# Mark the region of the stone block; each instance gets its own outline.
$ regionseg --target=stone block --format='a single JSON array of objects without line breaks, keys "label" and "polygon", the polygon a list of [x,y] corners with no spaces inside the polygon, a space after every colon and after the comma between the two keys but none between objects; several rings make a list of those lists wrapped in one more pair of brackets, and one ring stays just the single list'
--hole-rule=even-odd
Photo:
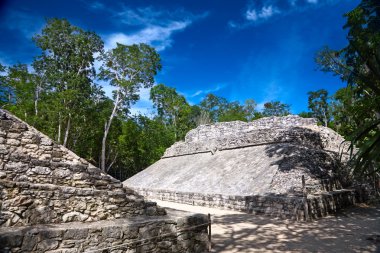
[{"label": "stone block", "polygon": [[44,252],[49,250],[53,250],[57,249],[59,245],[59,241],[55,239],[47,239],[42,241],[37,244],[37,250],[42,251]]},{"label": "stone block", "polygon": [[31,171],[37,174],[42,175],[47,175],[51,173],[51,169],[48,167],[37,166],[33,168],[32,167]]},{"label": "stone block", "polygon": [[77,228],[75,229],[71,228],[73,229],[69,229],[64,233],[63,238],[65,240],[76,240],[85,239],[89,236],[88,235],[89,230],[87,229]]},{"label": "stone block", "polygon": [[18,140],[16,139],[7,139],[6,144],[9,145],[14,146],[18,146],[22,143]]}]

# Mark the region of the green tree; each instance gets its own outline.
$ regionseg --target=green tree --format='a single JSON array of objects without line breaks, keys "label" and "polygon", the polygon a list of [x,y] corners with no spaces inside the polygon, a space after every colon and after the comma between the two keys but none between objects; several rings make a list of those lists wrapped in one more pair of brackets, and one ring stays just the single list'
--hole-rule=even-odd
[{"label": "green tree", "polygon": [[119,154],[119,158],[115,164],[109,172],[112,176],[113,175],[121,180],[124,180],[144,169],[156,161],[160,159],[166,149],[167,148],[174,143],[175,139],[173,134],[169,128],[167,128],[160,118],[149,119],[148,117],[139,115],[121,122],[122,124],[122,132],[118,137],[117,143]]},{"label": "green tree", "polygon": [[[83,108],[83,103],[92,93],[94,84],[92,82],[95,76],[94,63],[95,59],[93,54],[100,53],[103,49],[103,43],[99,36],[92,32],[85,31],[78,27],[71,25],[66,19],[49,19],[41,33],[33,37],[34,42],[42,50],[42,54],[34,61],[33,66],[44,85],[47,92],[54,93],[50,98],[55,101],[50,101],[50,108],[47,110],[54,111],[58,116],[57,142],[61,142],[62,131],[64,127],[63,145],[66,146],[68,142],[70,132],[73,125],[73,114],[79,108]],[[39,94],[41,86],[38,86],[35,94]],[[36,96],[36,103],[40,99]],[[36,105],[36,113],[38,112]]]},{"label": "green tree", "polygon": [[244,106],[240,105],[240,103],[236,101],[232,102],[228,102],[222,105],[221,104],[221,109],[219,113],[218,121],[221,122],[225,122],[238,120],[243,121],[247,121],[247,114],[245,110]]},{"label": "green tree", "polygon": [[113,108],[108,120],[105,123],[104,132],[102,140],[102,147],[100,163],[100,167],[104,172],[106,169],[106,148],[107,138],[113,119],[122,111],[127,114],[131,104],[135,103],[140,98],[138,93],[141,87],[148,88],[154,84],[154,77],[161,68],[160,57],[153,48],[145,44],[131,45],[125,45],[117,43],[117,47],[104,53],[100,58],[103,62],[103,63],[100,69],[100,78],[107,81],[116,88],[113,92]]},{"label": "green tree", "polygon": [[7,70],[6,75],[4,78],[7,88],[3,90],[5,97],[6,104],[4,104],[5,108],[11,111],[24,120],[29,120],[29,116],[33,116],[33,105],[32,105],[34,90],[34,85],[32,81],[32,76],[27,69],[27,65],[23,64],[17,64],[6,69]]},{"label": "green tree", "polygon": [[211,94],[207,94],[205,98],[201,101],[199,105],[201,109],[202,110],[208,113],[210,118],[211,118],[212,122],[216,122],[220,121],[219,118],[221,114],[224,110],[228,102],[225,98],[219,97],[215,95],[210,93]]},{"label": "green tree", "polygon": [[275,116],[285,116],[290,114],[290,105],[282,103],[279,101],[271,101],[273,102],[268,102],[264,104],[264,108],[262,113],[264,117]]},{"label": "green tree", "polygon": [[191,119],[192,108],[191,107],[186,100],[185,97],[177,93],[176,89],[163,85],[165,84],[158,84],[152,88],[150,94],[150,98],[153,102],[154,107],[157,108],[158,115],[163,121],[167,125],[173,127],[175,139],[178,140],[183,138],[187,131],[189,131],[194,124]]},{"label": "green tree", "polygon": [[356,161],[356,172],[363,174],[370,174],[380,170],[380,66],[380,7],[377,0],[363,0],[355,9],[344,15],[347,17],[347,22],[344,28],[348,29],[348,46],[340,50],[333,50],[326,48],[319,53],[316,59],[322,70],[332,72],[348,83],[352,97],[351,104],[346,112],[350,112],[361,115],[359,118],[362,119],[352,135],[352,151],[355,144],[360,150],[351,157]]},{"label": "green tree", "polygon": [[9,101],[10,89],[8,84],[6,80],[7,74],[7,68],[0,63],[0,105],[1,107],[5,106],[8,102]]},{"label": "green tree", "polygon": [[298,114],[298,115],[303,118],[312,118],[313,116],[314,115],[310,112],[307,112],[303,111]]},{"label": "green tree", "polygon": [[247,99],[244,104],[244,109],[243,107],[245,114],[246,120],[249,122],[253,120],[257,119],[261,117],[260,113],[256,110],[257,104],[253,99]]},{"label": "green tree", "polygon": [[329,107],[329,101],[328,94],[327,90],[323,89],[320,89],[320,90],[308,92],[308,108],[311,110],[313,117],[317,118],[318,121],[326,127],[328,126],[331,121],[331,113]]}]

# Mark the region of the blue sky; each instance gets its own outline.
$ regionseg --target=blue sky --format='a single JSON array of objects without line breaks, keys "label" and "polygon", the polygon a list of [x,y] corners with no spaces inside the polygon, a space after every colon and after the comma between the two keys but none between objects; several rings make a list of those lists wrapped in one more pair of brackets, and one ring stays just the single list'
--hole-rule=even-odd
[{"label": "blue sky", "polygon": [[[68,19],[71,23],[84,29],[94,31],[102,37],[108,49],[114,47],[116,42],[127,44],[144,42],[154,46],[161,55],[163,68],[156,78],[156,83],[162,83],[175,88],[193,104],[198,103],[208,93],[213,93],[233,101],[237,100],[241,102],[252,97],[261,107],[266,101],[277,100],[290,104],[293,114],[307,110],[307,92],[323,88],[328,90],[331,94],[344,85],[337,77],[318,71],[314,59],[315,53],[327,44],[334,49],[340,49],[347,44],[346,37],[347,31],[342,29],[345,22],[343,14],[357,6],[359,0],[263,0],[245,1],[241,0],[229,1],[199,1],[195,0],[179,1],[140,0],[136,1],[88,1],[14,0],[0,2],[0,63],[10,65],[18,62],[29,63],[40,53],[30,38],[44,27],[45,19],[53,17]],[[148,114],[153,111],[149,97],[149,90],[141,90],[141,100],[134,106],[133,113],[138,111]],[[111,88],[103,81],[102,85],[108,94]]]}]

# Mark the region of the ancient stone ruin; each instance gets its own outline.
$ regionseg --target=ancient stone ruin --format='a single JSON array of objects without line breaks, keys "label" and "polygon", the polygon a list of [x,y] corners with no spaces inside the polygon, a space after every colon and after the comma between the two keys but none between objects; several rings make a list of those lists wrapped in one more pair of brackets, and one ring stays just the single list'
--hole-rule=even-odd
[{"label": "ancient stone ruin", "polygon": [[296,219],[306,219],[323,216],[355,201],[354,190],[342,189],[339,178],[344,165],[338,157],[343,153],[343,160],[346,155],[347,145],[342,137],[331,129],[317,125],[315,119],[307,119],[296,116],[264,118],[247,123],[238,121],[212,124],[200,126],[188,132],[184,141],[176,143],[167,149],[162,159],[136,175],[125,181],[124,185],[151,199],[158,199],[189,204],[233,209],[253,213]]},{"label": "ancient stone ruin", "polygon": [[6,111],[0,109],[0,252],[43,252],[58,253],[81,252],[203,252],[207,245],[207,217],[200,215],[185,215],[181,213],[168,213],[153,202],[146,202],[143,197],[131,190],[122,186],[121,182],[111,177],[62,146],[55,143],[50,139]]}]

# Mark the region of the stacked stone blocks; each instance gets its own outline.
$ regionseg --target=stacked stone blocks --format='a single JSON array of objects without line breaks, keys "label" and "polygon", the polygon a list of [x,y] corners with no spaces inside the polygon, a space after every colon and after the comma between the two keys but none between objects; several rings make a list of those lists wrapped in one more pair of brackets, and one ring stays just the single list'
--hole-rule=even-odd
[{"label": "stacked stone blocks", "polygon": [[121,183],[86,161],[4,110],[0,110],[0,252],[49,252],[53,253],[76,252],[88,252],[104,248],[111,252],[205,252],[207,245],[207,217],[203,215],[195,215],[183,214],[179,216],[167,215],[165,210],[157,206],[155,202],[145,201],[143,197],[132,190],[123,187]]}]

